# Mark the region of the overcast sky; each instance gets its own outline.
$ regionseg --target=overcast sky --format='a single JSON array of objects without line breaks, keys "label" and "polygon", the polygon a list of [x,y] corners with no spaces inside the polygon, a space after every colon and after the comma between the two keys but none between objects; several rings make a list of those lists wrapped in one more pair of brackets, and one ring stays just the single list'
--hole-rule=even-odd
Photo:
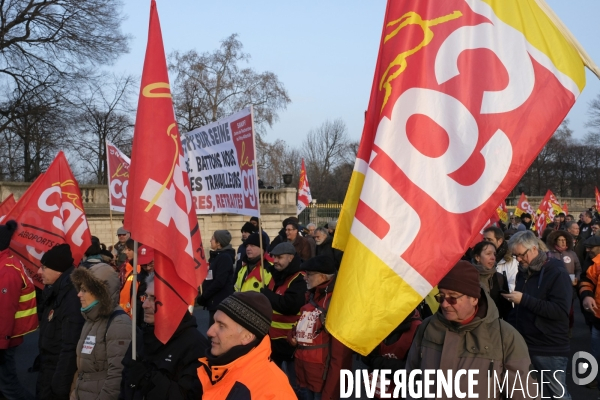
[{"label": "overcast sky", "polygon": [[[268,131],[267,140],[283,139],[293,146],[300,145],[307,132],[328,119],[342,118],[347,125],[351,138],[358,140],[361,134],[364,114],[368,104],[386,4],[386,0],[361,0],[293,1],[257,0],[251,1],[157,0],[166,54],[174,50],[187,51],[195,48],[198,52],[211,51],[219,47],[220,41],[236,32],[245,49],[252,57],[249,65],[259,72],[268,70],[276,73],[287,89],[292,101],[287,110],[280,112],[280,120]],[[546,0],[597,63],[600,64],[600,25],[596,22],[600,13],[600,0]],[[128,18],[123,25],[123,30],[133,36],[130,53],[122,57],[112,69],[141,75],[146,43],[150,0],[125,0],[124,11]],[[600,81],[587,70],[587,85],[569,115],[570,125],[577,137],[584,137],[589,101],[600,93]]]}]

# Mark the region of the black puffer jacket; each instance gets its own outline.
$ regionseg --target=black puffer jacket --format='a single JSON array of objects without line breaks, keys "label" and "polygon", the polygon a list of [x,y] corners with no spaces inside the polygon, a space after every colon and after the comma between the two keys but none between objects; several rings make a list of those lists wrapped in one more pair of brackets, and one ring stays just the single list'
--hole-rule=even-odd
[{"label": "black puffer jacket", "polygon": [[122,361],[124,368],[119,399],[156,400],[200,399],[202,395],[202,390],[196,369],[200,366],[199,358],[204,357],[209,344],[208,340],[198,331],[195,317],[186,312],[180,324],[170,340],[166,344],[162,344],[154,334],[154,325],[146,325],[141,329],[137,329],[137,361],[132,360],[132,349],[131,343]]},{"label": "black puffer jacket", "polygon": [[209,267],[208,275],[202,284],[202,293],[198,298],[198,304],[205,306],[209,311],[215,311],[220,302],[233,293],[234,289],[234,262],[236,254],[232,247],[229,244],[226,248],[215,251],[210,250]]},{"label": "black puffer jacket", "polygon": [[84,319],[81,313],[81,304],[71,280],[70,276],[75,268],[71,267],[60,276],[52,286],[46,286],[40,306],[40,313],[41,317],[39,339],[40,363],[40,370],[38,376],[36,391],[37,399],[68,399],[77,368],[76,363],[76,349],[84,323]]}]

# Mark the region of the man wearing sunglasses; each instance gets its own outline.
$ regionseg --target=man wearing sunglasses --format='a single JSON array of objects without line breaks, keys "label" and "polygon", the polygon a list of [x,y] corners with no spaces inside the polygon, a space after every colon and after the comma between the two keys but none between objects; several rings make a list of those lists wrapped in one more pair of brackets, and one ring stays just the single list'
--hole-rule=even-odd
[{"label": "man wearing sunglasses", "polygon": [[[494,373],[501,383],[506,373],[508,377],[508,388],[512,387],[518,374],[526,391],[528,386],[530,394],[536,391],[535,382],[524,378],[529,373],[530,360],[525,342],[519,333],[505,321],[499,319],[498,311],[493,301],[480,285],[478,272],[474,266],[465,260],[458,262],[438,284],[439,293],[435,297],[440,305],[437,313],[427,319],[419,326],[407,358],[406,376],[413,370],[419,369],[423,371],[432,369],[448,378],[448,370],[452,371],[452,380],[460,370],[479,370],[474,375],[475,384],[472,389],[479,398],[498,399],[529,399],[524,392],[514,391],[511,398],[506,392],[502,394],[498,388],[494,391]],[[453,388],[454,393],[462,392],[467,393],[469,387],[466,375],[463,376],[458,387]],[[436,393],[438,389],[432,387],[430,392]],[[492,377],[488,383],[488,376]]]}]

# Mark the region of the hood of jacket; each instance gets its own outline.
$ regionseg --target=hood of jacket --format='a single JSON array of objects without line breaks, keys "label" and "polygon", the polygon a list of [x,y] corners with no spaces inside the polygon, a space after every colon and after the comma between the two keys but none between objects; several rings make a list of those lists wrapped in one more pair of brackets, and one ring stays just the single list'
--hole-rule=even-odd
[{"label": "hood of jacket", "polygon": [[559,231],[554,231],[549,234],[546,240],[546,244],[550,252],[551,251],[556,251],[555,247],[557,239],[561,236],[565,237],[567,244],[567,250],[573,251],[574,245],[573,246],[574,239],[572,235],[568,232],[563,230],[557,230]]},{"label": "hood of jacket", "polygon": [[84,268],[77,268],[71,275],[71,279],[78,292],[82,286],[98,300],[97,311],[99,317],[105,317],[110,315],[119,302],[120,284],[119,276],[110,265],[103,263],[98,263],[88,269]]},{"label": "hood of jacket", "polygon": [[225,254],[229,255],[232,259],[232,263],[236,258],[236,252],[231,245],[227,245],[226,247],[221,249],[215,250],[210,250],[209,253],[209,261],[215,258],[221,254]]}]

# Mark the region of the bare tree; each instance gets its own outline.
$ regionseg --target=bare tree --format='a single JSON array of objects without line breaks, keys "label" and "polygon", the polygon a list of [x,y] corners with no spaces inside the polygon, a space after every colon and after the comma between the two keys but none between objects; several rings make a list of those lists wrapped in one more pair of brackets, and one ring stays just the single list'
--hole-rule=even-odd
[{"label": "bare tree", "polygon": [[313,196],[324,200],[339,201],[339,199],[334,199],[330,191],[332,183],[336,178],[334,172],[338,167],[349,162],[353,162],[351,143],[347,136],[347,129],[345,123],[340,119],[336,119],[332,121],[325,121],[321,126],[310,131],[304,141],[302,147],[302,153],[304,158]]},{"label": "bare tree", "polygon": [[588,138],[596,140],[596,144],[600,145],[600,92],[596,97],[596,98],[589,102],[589,106],[588,111],[589,118],[585,125],[587,127],[592,129],[590,133],[596,134]]},{"label": "bare tree", "polygon": [[128,51],[128,37],[121,33],[120,26],[123,19],[119,12],[122,5],[121,0],[8,0],[0,2],[0,75],[9,89],[16,89],[20,92],[47,83],[48,76],[59,80],[78,73],[90,66],[109,63],[115,60],[117,56]]},{"label": "bare tree", "polygon": [[173,52],[169,58],[169,68],[175,75],[173,90],[173,97],[176,113],[182,132],[187,132],[231,114],[250,105],[254,106],[254,117],[259,135],[265,132],[265,124],[272,126],[278,119],[278,112],[285,109],[290,102],[286,89],[274,73],[268,71],[260,73],[241,65],[249,61],[250,55],[242,52],[243,46],[235,33],[221,42],[221,47],[211,53],[207,52],[199,54],[193,49],[185,53]]},{"label": "bare tree", "polygon": [[260,140],[257,141],[257,157],[258,173],[259,177],[267,187],[272,187],[277,188],[283,186],[282,174],[293,174],[291,187],[297,187],[299,176],[301,160],[300,151],[287,145],[283,140],[279,139],[270,144]]},{"label": "bare tree", "polygon": [[103,75],[89,81],[84,91],[75,97],[71,141],[72,149],[79,157],[83,171],[92,176],[95,183],[102,184],[107,183],[106,139],[110,141],[123,151],[129,153],[131,147],[134,110],[131,101],[135,86],[134,77],[127,75]]},{"label": "bare tree", "polygon": [[4,105],[10,112],[7,119],[7,123],[2,131],[4,142],[4,150],[0,156],[0,162],[7,178],[13,180],[23,180],[27,182],[35,180],[47,167],[51,162],[59,149],[63,148],[65,143],[63,133],[66,129],[66,120],[64,112],[64,99],[59,96],[55,96],[53,91],[38,93],[33,93],[10,100]]}]

